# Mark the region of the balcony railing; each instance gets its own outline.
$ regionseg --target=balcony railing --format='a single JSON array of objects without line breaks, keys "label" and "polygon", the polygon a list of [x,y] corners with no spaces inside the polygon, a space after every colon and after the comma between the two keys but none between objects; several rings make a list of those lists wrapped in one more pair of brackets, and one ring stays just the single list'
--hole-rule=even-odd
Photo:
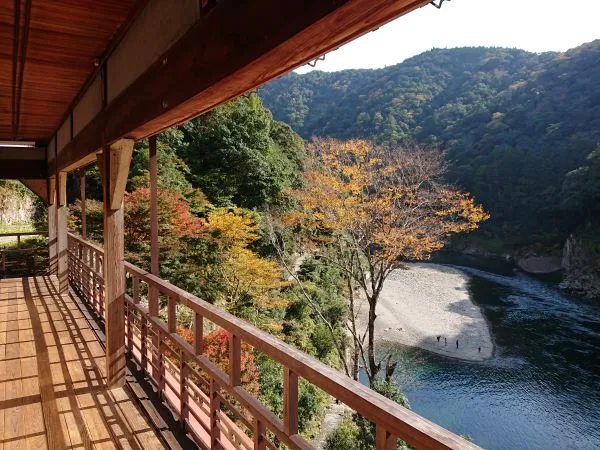
[{"label": "balcony railing", "polygon": [[[247,449],[276,449],[275,440],[294,450],[314,448],[298,433],[298,382],[303,379],[313,384],[374,423],[376,427],[376,449],[395,449],[398,437],[416,448],[432,449],[449,448],[479,448],[460,437],[425,419],[284,342],[205,301],[129,263],[125,263],[127,286],[125,305],[126,344],[128,355],[148,376],[163,399],[170,407],[197,443],[204,448]],[[104,314],[102,248],[69,233],[69,281],[101,319]],[[283,418],[278,417],[244,387],[241,381],[241,356],[242,342],[277,362],[283,368]],[[224,371],[206,356],[203,347],[204,331],[212,327],[222,328],[229,334],[228,370]],[[176,313],[181,304],[190,309],[193,317],[193,339],[190,343],[181,335]],[[161,313],[158,308],[159,297],[166,306]]]}]

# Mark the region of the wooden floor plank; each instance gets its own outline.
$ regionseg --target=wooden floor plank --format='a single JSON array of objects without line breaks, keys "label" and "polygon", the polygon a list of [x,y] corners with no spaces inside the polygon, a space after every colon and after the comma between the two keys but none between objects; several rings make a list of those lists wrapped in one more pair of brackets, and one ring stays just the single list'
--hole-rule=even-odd
[{"label": "wooden floor plank", "polygon": [[126,389],[111,391],[106,389],[103,376],[105,353],[95,334],[79,308],[68,295],[57,295],[54,280],[48,277],[0,280],[0,450],[13,449],[43,450],[47,448],[96,449],[158,449],[165,448],[157,436],[155,429],[137,407]]}]

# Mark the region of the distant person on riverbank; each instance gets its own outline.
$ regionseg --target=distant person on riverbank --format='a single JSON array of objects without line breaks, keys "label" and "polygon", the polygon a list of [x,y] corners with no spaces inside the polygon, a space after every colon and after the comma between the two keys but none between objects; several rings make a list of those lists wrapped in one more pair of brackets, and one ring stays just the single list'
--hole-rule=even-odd
[{"label": "distant person on riverbank", "polygon": [[440,342],[441,336],[438,335],[437,338],[438,344]]},{"label": "distant person on riverbank", "polygon": [[445,342],[445,347],[447,344],[447,338],[444,338]]},{"label": "distant person on riverbank", "polygon": [[457,338],[456,343],[456,347],[458,350],[459,346],[459,342]]},{"label": "distant person on riverbank", "polygon": [[481,350],[481,347],[478,347],[478,351],[480,354]]}]

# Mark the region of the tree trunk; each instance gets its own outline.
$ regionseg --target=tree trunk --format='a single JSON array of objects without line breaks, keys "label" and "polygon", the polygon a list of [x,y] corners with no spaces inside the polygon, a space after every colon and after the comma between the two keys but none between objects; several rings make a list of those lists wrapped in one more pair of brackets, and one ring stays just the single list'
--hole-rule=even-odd
[{"label": "tree trunk", "polygon": [[369,367],[368,374],[369,381],[371,385],[375,381],[380,368],[380,364],[377,364],[375,360],[375,331],[376,309],[378,296],[374,296],[369,299],[368,334],[368,347],[367,354]]},{"label": "tree trunk", "polygon": [[353,356],[351,375],[354,380],[359,380],[359,366],[360,348],[360,344],[358,341],[359,337],[357,332],[356,323],[355,313],[354,292],[351,279],[347,278],[350,313],[350,318],[351,324],[354,343]]}]

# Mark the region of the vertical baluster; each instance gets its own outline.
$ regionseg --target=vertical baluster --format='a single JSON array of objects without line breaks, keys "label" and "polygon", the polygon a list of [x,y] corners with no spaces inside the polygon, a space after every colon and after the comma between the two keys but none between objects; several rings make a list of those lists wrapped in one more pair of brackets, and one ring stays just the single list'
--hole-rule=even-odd
[{"label": "vertical baluster", "polygon": [[266,430],[265,426],[262,421],[255,417],[254,422],[254,428],[253,432],[254,436],[254,450],[266,450],[266,441],[265,436]]},{"label": "vertical baluster", "polygon": [[194,350],[196,355],[201,355],[203,351],[203,329],[204,325],[203,316],[196,312],[194,318]]},{"label": "vertical baluster", "polygon": [[393,437],[382,425],[378,424],[376,426],[376,450],[395,450],[397,445],[397,439],[394,435]]},{"label": "vertical baluster", "polygon": [[142,370],[148,373],[151,373],[148,371],[147,342],[147,320],[145,316],[141,314],[140,318],[141,322],[141,362]]},{"label": "vertical baluster", "polygon": [[84,249],[82,245],[80,244],[77,249],[77,282],[76,284],[79,290],[83,292],[83,273],[84,269],[83,264],[83,255]]},{"label": "vertical baluster", "polygon": [[161,331],[157,327],[158,335],[158,348],[155,350],[158,351],[158,361],[159,365],[158,376],[158,385],[159,395],[161,399],[164,399],[165,381],[166,372],[165,369],[165,356],[166,346],[164,342],[164,338]]},{"label": "vertical baluster", "polygon": [[180,390],[179,394],[180,402],[180,420],[183,427],[185,428],[185,424],[186,424],[189,417],[189,410],[188,405],[189,397],[187,387],[188,372],[189,373],[184,352],[180,350]]},{"label": "vertical baluster", "polygon": [[220,417],[220,406],[219,387],[215,380],[211,379],[210,382],[210,432],[211,442],[210,449],[220,449],[220,430],[219,425]]},{"label": "vertical baluster", "polygon": [[241,383],[241,342],[239,337],[233,333],[230,333],[229,352],[229,381],[231,386],[239,386]]},{"label": "vertical baluster", "polygon": [[139,278],[134,275],[132,275],[132,295],[133,301],[136,305],[140,303],[140,299],[139,284],[140,282]]},{"label": "vertical baluster", "polygon": [[289,368],[284,366],[284,432],[289,436],[293,435],[298,433],[298,376]]},{"label": "vertical baluster", "polygon": [[125,311],[127,323],[127,347],[130,358],[133,353],[133,338],[132,319],[133,306],[127,301],[125,301]]},{"label": "vertical baluster", "polygon": [[176,313],[176,299],[172,295],[168,295],[168,329],[170,333],[175,333],[177,324]]}]

